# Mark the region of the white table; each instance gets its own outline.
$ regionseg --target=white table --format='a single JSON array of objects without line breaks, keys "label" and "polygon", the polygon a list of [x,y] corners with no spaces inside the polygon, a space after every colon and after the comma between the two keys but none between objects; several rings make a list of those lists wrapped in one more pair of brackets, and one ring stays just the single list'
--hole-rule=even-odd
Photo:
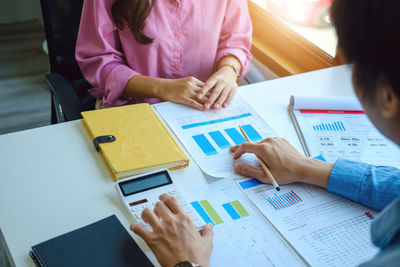
[{"label": "white table", "polygon": [[[129,218],[123,210],[114,188],[114,184],[106,167],[100,156],[93,147],[92,142],[80,121],[64,123],[0,136],[0,241],[11,266],[35,266],[28,254],[32,246],[51,238],[94,222],[115,213],[125,228],[129,229]],[[285,137],[298,149],[303,151],[287,111],[287,107],[290,95],[339,96],[353,95],[351,83],[351,69],[347,66],[341,66],[241,87],[239,93],[271,126],[281,137]],[[181,190],[190,189],[207,183],[206,179],[192,159],[190,167],[172,172],[173,180]]]}]

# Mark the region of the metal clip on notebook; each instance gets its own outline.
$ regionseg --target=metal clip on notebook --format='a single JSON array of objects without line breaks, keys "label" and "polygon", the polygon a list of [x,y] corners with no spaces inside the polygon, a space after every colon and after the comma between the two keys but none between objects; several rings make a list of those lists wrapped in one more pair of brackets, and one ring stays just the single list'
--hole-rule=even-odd
[{"label": "metal clip on notebook", "polygon": [[103,143],[110,143],[115,141],[117,139],[112,135],[107,135],[103,136],[99,136],[95,138],[94,137],[93,143],[96,149],[98,153],[100,149],[99,145]]}]

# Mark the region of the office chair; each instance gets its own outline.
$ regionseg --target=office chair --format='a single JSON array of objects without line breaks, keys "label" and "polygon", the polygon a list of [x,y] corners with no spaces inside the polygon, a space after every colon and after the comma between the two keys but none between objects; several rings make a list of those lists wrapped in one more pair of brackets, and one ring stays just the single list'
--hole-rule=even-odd
[{"label": "office chair", "polygon": [[[50,66],[50,74],[46,75],[45,79],[51,90],[52,107],[51,118],[52,124],[73,120],[82,118],[80,112],[94,109],[96,99],[89,94],[87,90],[93,87],[85,80],[75,59],[75,49],[80,22],[83,4],[83,0],[40,0],[44,25],[48,47]],[[250,83],[264,81],[265,79],[256,68],[252,64],[250,73],[244,78]]]},{"label": "office chair", "polygon": [[75,59],[75,49],[83,4],[83,0],[41,0],[42,14],[48,47],[50,66],[50,74],[46,75],[45,79],[51,90],[52,107],[51,118],[52,124],[81,118],[80,112],[83,111],[94,109],[96,100],[88,93],[88,89],[93,87],[85,80]]}]

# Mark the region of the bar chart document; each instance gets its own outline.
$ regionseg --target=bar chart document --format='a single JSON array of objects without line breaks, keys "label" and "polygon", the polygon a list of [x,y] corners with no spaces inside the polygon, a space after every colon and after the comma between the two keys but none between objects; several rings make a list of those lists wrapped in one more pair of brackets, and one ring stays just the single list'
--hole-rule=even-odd
[{"label": "bar chart document", "polygon": [[162,103],[157,105],[156,108],[160,114],[177,136],[202,170],[204,172],[210,176],[218,178],[230,177],[235,178],[240,177],[233,170],[235,164],[241,162],[254,166],[260,166],[255,156],[247,154],[243,156],[235,162],[229,149],[231,146],[243,144],[245,141],[244,137],[240,134],[239,125],[243,128],[252,142],[257,142],[269,137],[277,136],[267,123],[241,98],[237,95],[229,107],[221,110],[217,110],[199,111],[189,107],[172,103]]},{"label": "bar chart document", "polygon": [[363,111],[361,106],[356,98],[350,97],[291,97],[289,111],[307,156],[311,156],[321,154],[328,162],[333,162],[338,158],[344,158],[349,160],[360,161],[376,165],[400,167],[400,150],[398,146],[381,134],[375,127]]},{"label": "bar chart document", "polygon": [[363,206],[313,186],[302,184],[285,185],[281,187],[281,191],[277,192],[272,186],[263,184],[254,179],[243,181],[237,183],[243,191],[266,217],[296,250],[300,253],[307,263],[313,266],[356,266],[372,258],[379,251],[372,243],[370,235],[370,224],[374,220],[376,212]]},{"label": "bar chart document", "polygon": [[259,212],[258,210],[254,208],[232,180],[228,179],[224,179],[194,190],[187,193],[186,197],[194,208],[203,219],[205,223],[212,223],[214,226],[214,246],[210,264],[212,266],[305,266],[304,262],[285,242]]}]

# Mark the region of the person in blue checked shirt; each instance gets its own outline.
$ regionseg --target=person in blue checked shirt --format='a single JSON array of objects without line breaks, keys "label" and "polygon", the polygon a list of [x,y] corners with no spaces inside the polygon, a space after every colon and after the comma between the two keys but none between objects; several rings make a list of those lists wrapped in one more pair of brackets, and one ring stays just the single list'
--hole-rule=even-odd
[{"label": "person in blue checked shirt", "polygon": [[[400,1],[396,0],[335,0],[332,5],[331,16],[338,35],[339,47],[348,63],[352,64],[354,90],[370,119],[383,134],[399,145],[400,141],[400,21],[399,17]],[[234,158],[238,160],[244,153],[254,153],[264,161],[279,184],[298,182],[316,185],[381,212],[372,224],[371,231],[373,242],[380,248],[380,252],[362,266],[400,266],[400,197],[400,170],[392,167],[375,166],[341,159],[332,164],[305,157],[290,145],[288,141],[278,138],[271,138],[255,144],[247,143],[230,148]],[[200,235],[188,216],[181,208],[175,199],[167,195],[162,195],[154,211],[144,210],[142,218],[153,226],[154,232],[149,232],[139,225],[132,225],[131,229],[145,240],[163,266],[196,266],[192,263],[208,266],[212,249],[212,226],[207,225]],[[255,177],[263,182],[269,182],[263,170],[246,165],[237,164],[234,171],[248,177]]]}]

